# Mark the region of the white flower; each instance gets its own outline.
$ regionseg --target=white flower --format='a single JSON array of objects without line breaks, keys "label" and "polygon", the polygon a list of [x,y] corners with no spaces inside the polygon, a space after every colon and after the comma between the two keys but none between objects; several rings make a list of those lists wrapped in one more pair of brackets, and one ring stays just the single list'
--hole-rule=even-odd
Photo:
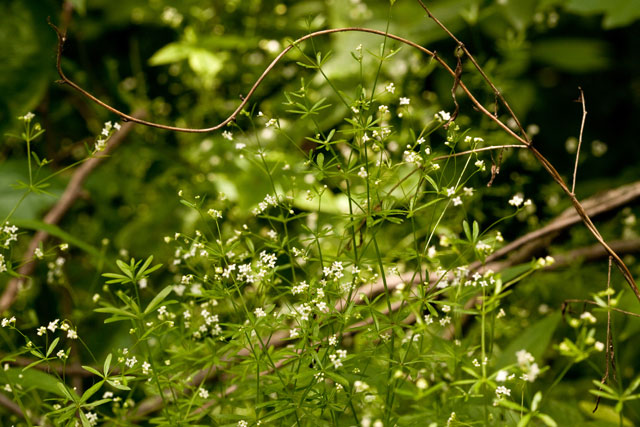
[{"label": "white flower", "polygon": [[126,359],[125,365],[130,368],[132,368],[136,365],[137,361],[137,358],[134,356],[131,358]]},{"label": "white flower", "polygon": [[464,195],[467,196],[472,196],[474,191],[474,189],[469,187],[463,187]]},{"label": "white flower", "polygon": [[454,197],[456,198],[452,199],[454,206],[457,206],[462,205],[462,201],[460,197]]},{"label": "white flower", "polygon": [[426,380],[423,378],[419,378],[416,382],[416,387],[421,390],[422,390],[426,389],[428,385]]},{"label": "white flower", "polygon": [[497,382],[504,382],[506,381],[508,376],[508,372],[504,370],[500,370],[496,375],[495,380]]},{"label": "white flower", "polygon": [[261,308],[259,307],[254,310],[254,313],[257,318],[265,317],[266,315],[265,311]]},{"label": "white flower", "polygon": [[518,363],[521,367],[524,367],[529,364],[534,362],[534,358],[530,353],[523,349],[516,352],[516,355]]},{"label": "white flower", "polygon": [[399,100],[399,105],[409,105],[410,103],[410,98],[406,97],[400,97]]},{"label": "white flower", "polygon": [[55,319],[54,321],[50,322],[49,323],[47,327],[51,332],[55,332],[58,327],[58,325],[59,319]]},{"label": "white flower", "polygon": [[513,206],[518,207],[524,202],[524,200],[520,194],[516,194],[509,200],[509,204]]},{"label": "white flower", "polygon": [[46,334],[46,327],[42,326],[40,326],[37,330],[37,334],[38,336],[42,336],[42,335]]},{"label": "white flower", "polygon": [[594,345],[594,348],[598,351],[600,352],[604,350],[605,346],[604,343],[600,342],[601,341],[596,341]]},{"label": "white flower", "polygon": [[142,365],[142,368],[143,374],[148,374],[151,366],[149,362],[145,361]]},{"label": "white flower", "polygon": [[[425,138],[423,137],[419,137],[421,138],[418,138],[416,142],[420,145],[424,143],[425,142]],[[429,154],[430,154],[430,150],[426,153]]]},{"label": "white flower", "polygon": [[97,425],[98,419],[98,415],[95,413],[91,412],[87,412],[85,415],[90,425],[93,426]]},{"label": "white flower", "polygon": [[475,162],[475,166],[482,171],[486,170],[486,168],[485,164],[483,160],[478,160]]},{"label": "white flower", "polygon": [[385,88],[386,91],[393,94],[395,91],[395,87],[394,83],[389,83]]},{"label": "white flower", "polygon": [[291,329],[290,330],[290,338],[295,338],[299,337],[299,335],[300,331],[298,329],[294,328],[293,328]]},{"label": "white flower", "polygon": [[239,422],[238,420],[237,426],[240,427],[248,427],[248,423],[244,420],[240,420]]},{"label": "white flower", "polygon": [[530,382],[534,382],[540,372],[540,370],[537,363],[534,363],[530,365],[527,375],[527,380]]},{"label": "white flower", "polygon": [[451,187],[447,189],[446,188],[446,193],[449,197],[454,195],[456,192],[456,191],[455,187]]},{"label": "white flower", "polygon": [[3,318],[1,323],[3,328],[11,324],[11,323],[15,323],[16,319],[13,315],[11,318]]},{"label": "white flower", "polygon": [[239,150],[244,149],[246,146],[246,144],[242,143],[236,143],[235,146],[236,149]]},{"label": "white flower", "polygon": [[597,319],[588,311],[581,314],[580,319],[584,320],[590,323],[595,324],[597,321]]},{"label": "white flower", "polygon": [[378,108],[378,109],[381,114],[385,114],[389,111],[388,106],[384,105],[380,105]]},{"label": "white flower", "polygon": [[367,178],[368,174],[365,168],[366,167],[361,167],[359,173],[358,171],[358,176],[364,179]]},{"label": "white flower", "polygon": [[19,117],[20,120],[29,122],[30,121],[35,117],[35,114],[31,113],[33,112],[28,112],[23,116]]},{"label": "white flower", "polygon": [[59,359],[64,360],[67,358],[67,355],[65,351],[63,350],[59,350],[56,354],[56,355]]},{"label": "white flower", "polygon": [[202,388],[199,388],[198,391],[199,396],[204,399],[206,399],[209,397],[209,393],[206,389]]},{"label": "white flower", "polygon": [[219,219],[223,217],[222,216],[221,212],[215,209],[209,209],[207,213],[208,213],[208,215],[215,219]]},{"label": "white flower", "polygon": [[231,141],[233,140],[233,134],[229,131],[224,131],[223,130],[222,135],[223,138],[228,140]]},{"label": "white flower", "polygon": [[499,399],[500,398],[503,396],[510,396],[511,390],[504,386],[498,386],[496,389],[496,395]]},{"label": "white flower", "polygon": [[434,115],[435,119],[441,122],[446,122],[450,120],[452,118],[451,117],[450,113],[446,112],[442,110],[443,111],[440,111]]},{"label": "white flower", "polygon": [[265,127],[271,127],[276,125],[277,124],[277,120],[272,118],[267,123],[266,121]]},{"label": "white flower", "polygon": [[72,339],[77,339],[78,337],[77,331],[73,329],[68,329],[67,334],[67,338]]}]

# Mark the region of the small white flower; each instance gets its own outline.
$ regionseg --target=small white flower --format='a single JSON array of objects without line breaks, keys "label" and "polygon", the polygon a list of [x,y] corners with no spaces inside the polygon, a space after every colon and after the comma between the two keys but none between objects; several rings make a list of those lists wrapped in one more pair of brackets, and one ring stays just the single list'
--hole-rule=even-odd
[{"label": "small white flower", "polygon": [[596,341],[594,344],[594,348],[598,351],[600,352],[604,350],[605,346],[604,343],[600,342],[601,341]]},{"label": "small white flower", "polygon": [[410,98],[406,97],[400,97],[399,100],[399,105],[409,105],[410,103]]},{"label": "small white flower", "polygon": [[511,392],[511,390],[504,386],[498,386],[496,389],[496,395],[499,399],[500,398],[503,396],[510,396]]},{"label": "small white flower", "polygon": [[450,113],[446,112],[442,110],[443,111],[440,111],[434,115],[435,119],[441,122],[446,122],[450,120],[452,118],[451,117]]},{"label": "small white flower", "polygon": [[366,171],[365,167],[361,167],[359,173],[358,171],[358,176],[364,179],[366,179],[368,175],[367,171]]},{"label": "small white flower", "polygon": [[49,323],[47,327],[51,332],[55,332],[58,327],[58,325],[59,319],[55,319],[54,321],[50,322]]},{"label": "small white flower", "polygon": [[36,115],[31,112],[29,112],[22,116],[18,118],[23,121],[27,121],[27,122],[32,120],[35,116]]},{"label": "small white flower", "polygon": [[452,201],[455,207],[456,206],[462,205],[463,202],[462,201],[460,197],[455,197]]},{"label": "small white flower", "polygon": [[378,110],[381,114],[385,114],[389,111],[388,106],[384,105],[380,105],[378,108]]},{"label": "small white flower", "polygon": [[3,328],[8,326],[12,323],[16,324],[15,323],[16,319],[13,315],[11,318],[3,318],[1,324]]},{"label": "small white flower", "polygon": [[265,311],[261,308],[259,307],[254,310],[254,313],[257,318],[265,317],[266,315]]},{"label": "small white flower", "polygon": [[145,375],[149,373],[151,366],[149,362],[145,361],[142,365],[142,370]]},{"label": "small white flower", "polygon": [[125,365],[130,368],[132,368],[136,365],[137,361],[137,358],[134,356],[131,358],[126,359]]},{"label": "small white flower", "polygon": [[524,200],[520,194],[516,194],[509,200],[509,204],[513,206],[518,207],[524,202]]},{"label": "small white flower", "polygon": [[63,350],[59,350],[56,354],[56,355],[59,359],[64,360],[68,357],[65,351]]},{"label": "small white flower", "polygon": [[508,372],[504,370],[500,370],[496,375],[495,380],[497,382],[504,382],[506,381],[508,376]]},{"label": "small white flower", "polygon": [[67,334],[67,338],[70,339],[77,339],[78,337],[77,331],[73,329],[68,329]]},{"label": "small white flower", "polygon": [[389,83],[385,88],[386,91],[393,94],[395,91],[395,87],[394,83]]},{"label": "small white flower", "polygon": [[199,396],[204,399],[206,399],[209,397],[209,393],[206,389],[202,388],[199,388],[198,391]]},{"label": "small white flower", "polygon": [[224,131],[223,130],[222,135],[223,138],[228,140],[231,141],[233,140],[233,134],[229,131]]},{"label": "small white flower", "polygon": [[470,187],[463,187],[463,191],[465,196],[469,196],[469,197],[473,195],[474,191],[474,189]]}]

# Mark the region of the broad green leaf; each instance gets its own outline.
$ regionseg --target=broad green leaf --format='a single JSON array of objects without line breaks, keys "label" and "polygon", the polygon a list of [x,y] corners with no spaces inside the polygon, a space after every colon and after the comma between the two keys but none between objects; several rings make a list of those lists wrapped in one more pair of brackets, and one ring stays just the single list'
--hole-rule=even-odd
[{"label": "broad green leaf", "polygon": [[6,379],[12,384],[19,384],[24,388],[34,388],[44,392],[53,394],[64,397],[65,396],[59,388],[59,380],[53,376],[40,370],[32,369],[25,371],[18,368],[11,368],[4,372]]}]

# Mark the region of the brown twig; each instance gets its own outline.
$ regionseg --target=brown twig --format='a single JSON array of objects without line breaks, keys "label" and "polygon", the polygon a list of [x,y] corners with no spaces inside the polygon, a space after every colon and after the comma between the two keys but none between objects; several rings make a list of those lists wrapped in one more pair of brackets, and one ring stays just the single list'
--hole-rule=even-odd
[{"label": "brown twig", "polygon": [[[81,194],[83,183],[92,171],[102,162],[106,155],[110,154],[124,139],[132,129],[133,123],[125,123],[120,130],[115,132],[108,141],[101,156],[91,158],[79,166],[73,174],[61,197],[46,215],[42,221],[47,224],[57,224]],[[28,248],[23,258],[28,260],[17,270],[21,277],[12,279],[8,284],[0,298],[0,313],[8,309],[12,304],[17,296],[19,290],[23,286],[29,275],[33,273],[36,265],[34,255],[37,248],[46,240],[49,235],[46,231],[37,231],[29,243]],[[133,113],[133,117],[145,117],[145,112],[140,110]]]},{"label": "brown twig", "polygon": [[25,418],[25,414],[22,411],[19,405],[10,399],[5,395],[1,393],[0,394],[0,406],[3,406],[21,418]]},{"label": "brown twig", "polygon": [[575,194],[575,189],[579,158],[582,142],[583,136],[583,132],[586,120],[587,113],[585,101],[584,93],[581,87],[578,87],[580,95],[577,101],[582,104],[582,117],[580,129],[575,163],[571,190],[572,194]]}]

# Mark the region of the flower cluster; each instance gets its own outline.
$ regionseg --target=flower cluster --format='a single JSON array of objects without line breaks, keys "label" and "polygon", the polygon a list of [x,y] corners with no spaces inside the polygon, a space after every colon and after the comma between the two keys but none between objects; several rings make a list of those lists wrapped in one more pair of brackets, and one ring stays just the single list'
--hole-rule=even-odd
[{"label": "flower cluster", "polygon": [[105,122],[105,123],[101,133],[96,140],[95,145],[95,151],[98,152],[102,151],[106,148],[106,144],[109,139],[115,131],[121,130],[121,126],[118,122],[114,124],[110,121]]}]

